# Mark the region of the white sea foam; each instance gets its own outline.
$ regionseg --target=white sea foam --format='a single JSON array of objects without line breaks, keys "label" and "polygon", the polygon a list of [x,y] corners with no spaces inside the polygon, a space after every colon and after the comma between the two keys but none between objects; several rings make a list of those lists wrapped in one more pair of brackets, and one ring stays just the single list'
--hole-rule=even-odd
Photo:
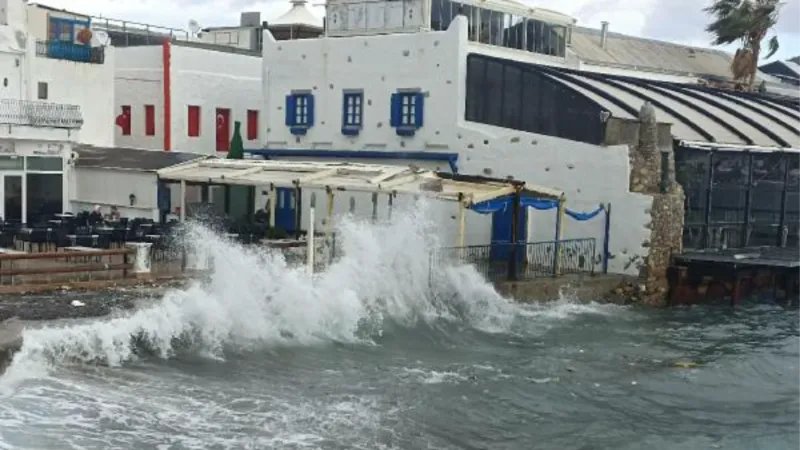
[{"label": "white sea foam", "polygon": [[222,358],[226,350],[251,350],[266,346],[368,341],[381,333],[386,320],[405,327],[438,320],[456,321],[490,332],[506,332],[515,320],[538,315],[561,317],[582,307],[562,302],[554,307],[523,308],[502,298],[470,267],[441,267],[432,290],[428,252],[439,245],[434,223],[424,219],[430,216],[427,205],[420,203],[414,210],[395,215],[392,223],[376,224],[350,218],[342,220],[337,228],[343,256],[311,281],[304,268],[290,266],[280,254],[245,248],[218,237],[198,225],[190,235],[195,250],[213,258],[213,269],[209,280],[166,293],[163,298],[152,305],[121,317],[79,324],[25,330],[23,346],[5,375],[6,381],[40,372],[48,365],[70,362],[99,362],[115,366],[137,357],[132,337],[157,356],[169,359],[178,349],[187,347],[213,358]]}]

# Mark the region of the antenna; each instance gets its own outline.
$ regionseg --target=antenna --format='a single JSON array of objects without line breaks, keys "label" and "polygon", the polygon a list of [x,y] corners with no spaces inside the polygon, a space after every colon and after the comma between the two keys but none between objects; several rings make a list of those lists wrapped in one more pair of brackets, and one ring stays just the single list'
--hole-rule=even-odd
[{"label": "antenna", "polygon": [[188,27],[192,34],[194,35],[198,34],[201,30],[201,27],[199,23],[194,19],[190,19],[188,23]]}]

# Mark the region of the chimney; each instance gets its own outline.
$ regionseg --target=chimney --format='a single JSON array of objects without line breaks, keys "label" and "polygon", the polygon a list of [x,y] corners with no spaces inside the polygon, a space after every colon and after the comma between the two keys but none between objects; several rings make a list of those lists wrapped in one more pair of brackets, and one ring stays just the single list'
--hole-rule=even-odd
[{"label": "chimney", "polygon": [[608,33],[609,22],[607,21],[602,21],[601,24],[601,29],[600,44],[602,49],[607,49],[607,45]]}]

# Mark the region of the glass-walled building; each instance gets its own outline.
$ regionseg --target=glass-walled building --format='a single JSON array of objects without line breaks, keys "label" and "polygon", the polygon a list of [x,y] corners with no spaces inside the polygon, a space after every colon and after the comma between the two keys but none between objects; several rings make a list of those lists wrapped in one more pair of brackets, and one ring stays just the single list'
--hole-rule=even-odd
[{"label": "glass-walled building", "polygon": [[[475,6],[467,3],[448,0],[431,0],[431,28],[437,31],[446,30],[456,15],[463,15],[468,19],[469,27],[468,36],[471,41],[521,50],[558,57],[565,57],[570,37],[570,25],[550,23],[536,17],[533,11],[529,14],[521,13],[522,6],[511,2],[485,2],[485,6]],[[519,9],[518,13],[507,12],[513,9]],[[503,4],[508,4],[510,8],[503,8]]]}]

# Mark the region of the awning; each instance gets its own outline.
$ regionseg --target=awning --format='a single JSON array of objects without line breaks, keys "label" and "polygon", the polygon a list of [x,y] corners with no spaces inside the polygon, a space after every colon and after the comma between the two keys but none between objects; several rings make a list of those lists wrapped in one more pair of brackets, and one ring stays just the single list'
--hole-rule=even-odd
[{"label": "awning", "polygon": [[505,196],[518,191],[524,196],[552,199],[560,198],[564,193],[554,189],[532,185],[520,181],[497,179],[478,176],[460,175],[424,170],[414,166],[397,166],[332,162],[326,163],[316,162],[208,159],[179,165],[159,170],[158,175],[163,181],[226,185],[255,186],[269,186],[287,188],[331,189],[335,191],[351,191],[385,193],[398,193],[430,197],[447,201],[461,201],[466,206]]}]

